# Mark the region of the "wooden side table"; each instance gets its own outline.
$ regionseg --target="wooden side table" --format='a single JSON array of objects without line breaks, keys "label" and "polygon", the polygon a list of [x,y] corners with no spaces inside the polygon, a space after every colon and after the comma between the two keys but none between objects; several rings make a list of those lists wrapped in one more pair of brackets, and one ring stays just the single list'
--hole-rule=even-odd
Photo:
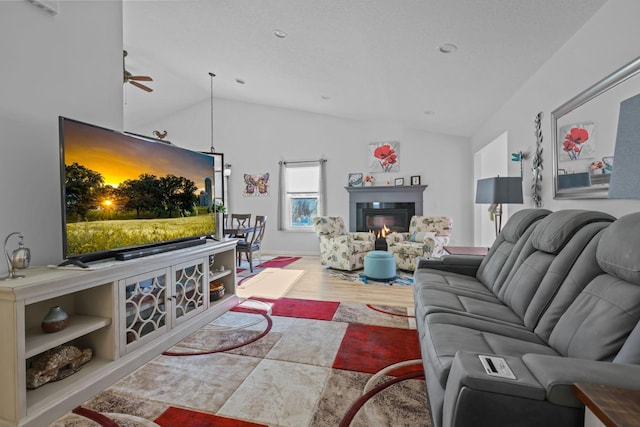
[{"label": "wooden side table", "polygon": [[475,255],[486,256],[490,248],[484,247],[479,247],[457,246],[444,246],[444,250],[451,255]]},{"label": "wooden side table", "polygon": [[585,427],[599,427],[603,426],[612,427],[629,427],[638,425],[640,418],[640,390],[633,390],[599,384],[585,383],[578,383],[573,385],[573,391],[585,405]]}]

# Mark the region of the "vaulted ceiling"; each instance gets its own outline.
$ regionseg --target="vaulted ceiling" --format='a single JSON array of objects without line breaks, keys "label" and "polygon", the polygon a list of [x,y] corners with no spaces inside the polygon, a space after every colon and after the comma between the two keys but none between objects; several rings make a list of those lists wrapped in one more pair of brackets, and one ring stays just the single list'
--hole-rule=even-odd
[{"label": "vaulted ceiling", "polygon": [[[268,105],[361,120],[396,123],[407,127],[469,137],[493,113],[604,4],[606,0],[238,0],[124,1],[124,46],[128,53],[126,67],[133,75],[151,75],[154,82],[144,82],[154,90],[149,93],[129,85],[125,86],[125,124],[132,129],[210,99],[211,81],[209,71],[216,74],[213,84],[215,97]],[[440,46],[453,43],[457,48],[453,53],[441,53]],[[287,34],[283,39],[275,35],[277,29]]]}]

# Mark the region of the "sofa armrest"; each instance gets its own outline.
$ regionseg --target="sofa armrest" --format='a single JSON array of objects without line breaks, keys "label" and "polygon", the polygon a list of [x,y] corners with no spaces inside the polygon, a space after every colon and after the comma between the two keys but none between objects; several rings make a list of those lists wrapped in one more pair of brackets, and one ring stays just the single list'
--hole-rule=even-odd
[{"label": "sofa armrest", "polygon": [[[482,353],[457,351],[455,356],[447,382],[446,394],[454,398],[457,393],[453,390],[466,387],[485,392],[511,395],[534,400],[545,400],[545,390],[535,377],[531,374],[520,357],[494,355]],[[513,372],[515,379],[498,377],[487,374],[479,358],[480,354],[502,357]]]},{"label": "sofa armrest", "polygon": [[475,255],[446,255],[439,258],[419,258],[418,262],[417,269],[431,269],[444,271],[466,275],[475,277],[478,269],[484,257]]},{"label": "sofa armrest", "polygon": [[584,382],[609,385],[624,388],[639,389],[638,378],[640,378],[640,365],[623,364],[565,357],[534,354],[527,354],[522,357],[523,362],[533,375],[546,390],[547,400],[555,404],[579,408],[585,406],[574,393],[572,388],[575,383]]}]

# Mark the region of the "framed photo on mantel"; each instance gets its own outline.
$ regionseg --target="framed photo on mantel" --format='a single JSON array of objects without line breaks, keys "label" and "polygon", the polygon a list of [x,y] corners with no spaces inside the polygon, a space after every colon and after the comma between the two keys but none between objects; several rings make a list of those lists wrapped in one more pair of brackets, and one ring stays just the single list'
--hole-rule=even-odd
[{"label": "framed photo on mantel", "polygon": [[411,185],[420,185],[421,183],[421,177],[419,176],[411,176]]}]

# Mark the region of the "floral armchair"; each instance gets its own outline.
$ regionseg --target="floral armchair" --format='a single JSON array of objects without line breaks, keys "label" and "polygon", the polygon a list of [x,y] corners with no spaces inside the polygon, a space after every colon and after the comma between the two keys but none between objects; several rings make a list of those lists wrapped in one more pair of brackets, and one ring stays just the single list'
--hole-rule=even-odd
[{"label": "floral armchair", "polygon": [[388,251],[392,253],[396,260],[396,264],[398,269],[413,271],[416,267],[416,259],[419,257],[440,257],[444,252],[444,246],[448,244],[452,227],[452,218],[441,216],[436,217],[422,216],[413,216],[411,219],[408,233],[393,232],[386,236]]},{"label": "floral armchair", "polygon": [[314,229],[320,240],[320,251],[322,263],[332,268],[342,270],[350,271],[362,268],[364,267],[364,258],[366,253],[374,249],[374,245],[375,237],[370,232],[347,232],[342,217],[325,217],[319,216],[314,218]]}]

